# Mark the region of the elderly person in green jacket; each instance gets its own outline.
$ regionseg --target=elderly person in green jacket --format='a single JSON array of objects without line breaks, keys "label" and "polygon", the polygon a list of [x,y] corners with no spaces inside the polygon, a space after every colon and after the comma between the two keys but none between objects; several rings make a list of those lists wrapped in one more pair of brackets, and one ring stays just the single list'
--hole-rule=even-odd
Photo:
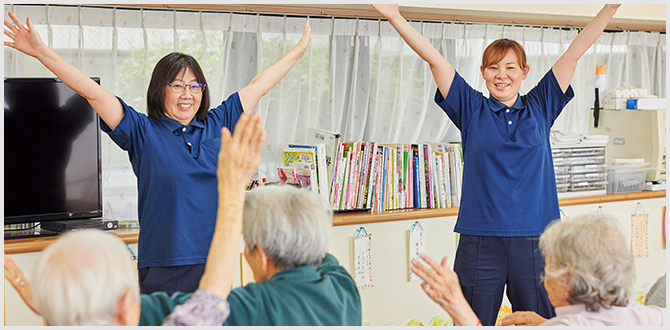
[{"label": "elderly person in green jacket", "polygon": [[[332,212],[326,200],[316,193],[286,185],[282,186],[273,185],[256,188],[247,193],[243,218],[243,233],[245,245],[245,256],[253,272],[255,283],[233,289],[229,295],[230,315],[223,325],[262,326],[325,326],[360,326],[362,321],[360,298],[354,280],[332,255],[327,253],[332,223]],[[171,296],[161,293],[141,296],[142,303],[140,325],[159,325],[174,308],[188,299],[192,294],[177,292]]]}]

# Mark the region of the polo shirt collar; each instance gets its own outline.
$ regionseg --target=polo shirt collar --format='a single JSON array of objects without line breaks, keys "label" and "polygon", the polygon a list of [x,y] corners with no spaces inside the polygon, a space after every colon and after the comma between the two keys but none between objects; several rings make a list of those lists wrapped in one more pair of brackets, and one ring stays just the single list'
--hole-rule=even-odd
[{"label": "polo shirt collar", "polygon": [[492,97],[488,97],[488,103],[489,107],[493,112],[497,112],[508,108],[516,110],[521,110],[526,108],[526,106],[522,100],[521,96],[519,94],[515,103],[512,107],[509,107],[496,99]]},{"label": "polo shirt collar", "polygon": [[[183,127],[184,125],[175,120],[171,118],[170,118],[164,114],[161,119],[160,122],[164,125],[172,132],[173,132]],[[204,124],[199,121],[194,117],[191,121],[188,126],[198,127],[199,128],[204,128]]]},{"label": "polo shirt collar", "polygon": [[316,270],[316,266],[308,265],[309,266],[304,266],[288,269],[275,274],[271,277],[269,281],[289,280],[295,282],[313,282],[320,281],[321,277],[320,273]]}]

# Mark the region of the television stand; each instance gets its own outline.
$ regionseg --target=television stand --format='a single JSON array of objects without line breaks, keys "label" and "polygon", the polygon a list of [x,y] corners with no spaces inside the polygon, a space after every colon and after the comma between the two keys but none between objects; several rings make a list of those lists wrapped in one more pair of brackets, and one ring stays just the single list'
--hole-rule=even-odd
[{"label": "television stand", "polygon": [[64,233],[62,232],[90,229],[109,230],[118,229],[118,220],[108,220],[100,218],[93,218],[91,219],[65,220],[42,222],[40,226],[43,229],[58,233]]},{"label": "television stand", "polygon": [[9,240],[27,238],[36,238],[57,236],[59,233],[46,230],[43,230],[39,228],[33,228],[29,229],[20,229],[10,230],[4,229],[4,240]]}]

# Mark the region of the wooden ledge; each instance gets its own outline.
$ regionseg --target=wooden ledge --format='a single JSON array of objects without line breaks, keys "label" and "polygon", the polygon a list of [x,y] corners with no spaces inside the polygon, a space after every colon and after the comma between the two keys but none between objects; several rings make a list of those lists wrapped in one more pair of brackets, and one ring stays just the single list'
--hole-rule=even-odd
[{"label": "wooden ledge", "polygon": [[[444,209],[417,209],[397,210],[387,211],[383,213],[375,214],[368,212],[348,212],[335,214],[333,218],[333,226],[354,225],[383,222],[454,216],[458,215],[458,208],[448,208]],[[666,191],[646,191],[642,192],[608,195],[563,199],[559,200],[559,206],[566,206],[603,203],[634,200],[658,198],[662,198],[666,197]],[[57,235],[53,237],[39,238],[31,238],[7,240],[4,243],[4,251],[8,254],[39,252],[51,243],[57,239]],[[138,242],[139,228],[128,229],[123,228],[109,232],[115,234],[121,238],[126,244],[133,244]]]},{"label": "wooden ledge", "polygon": [[[4,241],[4,252],[7,254],[29,253],[42,251],[47,246],[56,240],[59,236],[53,236],[47,237],[26,238],[7,240]],[[133,244],[138,242],[139,228],[123,228],[109,231],[111,233],[115,234],[127,244]]]},{"label": "wooden ledge", "polygon": [[[454,216],[458,215],[458,208],[446,208],[444,209],[417,209],[397,210],[387,211],[383,213],[373,214],[369,211],[365,212],[338,213],[333,216],[333,226],[354,225],[381,222],[409,220],[427,218]],[[564,206],[605,203],[632,200],[658,198],[664,198],[666,195],[666,191],[644,191],[642,192],[606,195],[563,199],[559,200],[559,205]]]}]

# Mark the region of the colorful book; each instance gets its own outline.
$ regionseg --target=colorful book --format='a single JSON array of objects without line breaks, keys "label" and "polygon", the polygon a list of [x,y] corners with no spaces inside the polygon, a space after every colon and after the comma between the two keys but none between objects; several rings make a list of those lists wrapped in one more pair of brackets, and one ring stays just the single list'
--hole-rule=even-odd
[{"label": "colorful book", "polygon": [[[284,166],[288,166],[298,168],[298,176],[301,181],[301,186],[305,187],[305,176],[309,177],[309,187],[315,192],[319,192],[317,175],[316,170],[316,151],[309,148],[285,148],[282,151],[282,157]],[[303,165],[297,166],[293,166],[294,163],[309,164],[312,166],[307,167]]]},{"label": "colorful book", "polygon": [[315,162],[317,174],[317,184],[319,192],[324,198],[328,199],[330,195],[329,190],[330,184],[328,180],[326,158],[325,143],[317,143],[315,144],[289,144],[288,147],[291,148],[307,149],[311,149],[315,151]]},{"label": "colorful book", "polygon": [[277,168],[278,175],[281,182],[290,183],[297,183],[299,182],[297,174],[297,169],[293,167],[281,167]]},{"label": "colorful book", "polygon": [[296,169],[298,182],[302,188],[309,188],[314,192],[318,193],[318,188],[316,184],[316,169],[314,163],[300,162],[294,162],[289,164],[289,167],[292,167]]}]

